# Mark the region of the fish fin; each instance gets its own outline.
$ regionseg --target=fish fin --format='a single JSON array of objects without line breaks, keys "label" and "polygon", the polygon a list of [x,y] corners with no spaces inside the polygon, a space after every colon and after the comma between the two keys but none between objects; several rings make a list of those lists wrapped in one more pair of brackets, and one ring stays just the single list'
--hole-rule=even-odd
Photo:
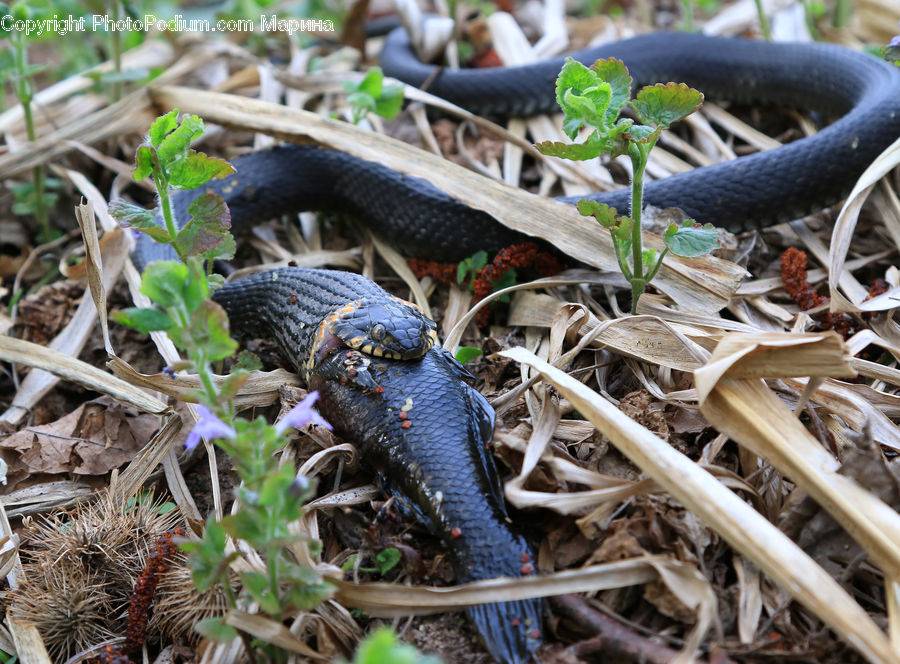
[{"label": "fish fin", "polygon": [[432,520],[413,501],[407,498],[401,490],[395,488],[386,478],[379,474],[378,477],[378,483],[384,492],[394,499],[394,505],[403,517],[411,521],[416,521],[422,524],[432,534],[437,533]]},{"label": "fish fin", "polygon": [[494,497],[498,504],[502,506],[504,502],[500,478],[493,460],[488,448],[493,436],[495,414],[494,410],[482,394],[469,386],[466,391],[472,415],[471,425],[475,427],[473,441],[477,445],[479,457]]},{"label": "fish fin", "polygon": [[460,380],[470,384],[475,382],[476,380],[475,376],[468,371],[463,364],[458,361],[449,351],[442,347],[439,350],[445,357],[450,367]]},{"label": "fish fin", "polygon": [[513,601],[478,605],[467,609],[466,613],[475,625],[491,655],[501,664],[524,664],[530,660],[533,653],[540,646],[541,638],[533,638],[533,631],[540,633],[542,622],[541,610],[542,604],[540,599]]}]

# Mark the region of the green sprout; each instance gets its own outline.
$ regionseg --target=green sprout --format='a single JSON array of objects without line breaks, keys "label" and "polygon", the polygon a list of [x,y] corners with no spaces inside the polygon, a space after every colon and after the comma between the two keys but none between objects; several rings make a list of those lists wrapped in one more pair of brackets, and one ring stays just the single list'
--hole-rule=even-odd
[{"label": "green sprout", "polygon": [[[625,65],[618,59],[598,60],[589,68],[568,57],[557,79],[556,88],[557,101],[565,114],[563,130],[574,141],[583,127],[594,129],[582,143],[543,142],[535,146],[542,154],[574,160],[584,160],[607,154],[613,156],[628,155],[633,166],[631,217],[619,215],[615,208],[590,200],[580,200],[576,206],[582,215],[591,216],[610,231],[620,269],[632,286],[632,314],[636,313],[639,298],[658,271],[667,252],[684,257],[695,257],[709,253],[717,245],[718,231],[709,224],[698,228],[692,219],[681,225],[671,224],[663,234],[664,250],[660,253],[654,248],[644,250],[642,245],[641,222],[644,171],[650,154],[662,131],[699,108],[703,100],[702,94],[684,84],[668,83],[644,87],[631,99],[631,78]],[[627,103],[642,124],[618,116]]]},{"label": "green sprout", "polygon": [[[8,31],[0,29],[0,34],[8,38],[11,45],[11,64],[12,73],[8,75],[15,94],[22,106],[28,140],[34,142],[37,137],[32,104],[35,93],[34,76],[45,69],[45,65],[29,65],[26,32],[17,30]],[[48,206],[55,199],[45,193],[45,179],[42,166],[38,165],[32,169],[32,192],[25,201],[20,199],[19,203],[26,203],[20,210],[27,209],[28,213],[32,213],[40,226],[40,238],[42,242],[49,242],[54,238],[50,228],[48,216]],[[34,17],[32,7],[24,0],[18,0],[9,6],[0,5],[0,14],[10,14],[16,22]]]},{"label": "green sprout", "polygon": [[157,189],[164,224],[163,228],[155,222],[155,211],[119,201],[112,203],[109,210],[120,224],[150,235],[155,241],[172,245],[183,263],[192,255],[207,260],[233,257],[235,246],[233,237],[227,232],[230,228],[230,215],[221,197],[209,192],[196,197],[187,209],[189,218],[180,228],[172,209],[170,190],[196,188],[215,178],[221,178],[234,173],[233,167],[223,160],[209,157],[190,148],[190,142],[203,134],[204,126],[201,118],[191,115],[177,121],[178,109],[174,109],[153,122],[146,142],[139,146],[136,153],[136,167],[133,172],[133,178],[136,182],[152,176]]},{"label": "green sprout", "polygon": [[378,629],[361,642],[352,664],[441,664],[443,660],[433,655],[421,655],[414,646],[399,642],[395,633],[388,627]]},{"label": "green sprout", "polygon": [[386,119],[392,119],[397,116],[402,105],[404,94],[404,89],[402,85],[385,85],[383,73],[380,67],[372,67],[358,84],[349,83],[345,85],[348,93],[347,100],[352,110],[354,124],[359,124],[368,113],[374,113]]}]

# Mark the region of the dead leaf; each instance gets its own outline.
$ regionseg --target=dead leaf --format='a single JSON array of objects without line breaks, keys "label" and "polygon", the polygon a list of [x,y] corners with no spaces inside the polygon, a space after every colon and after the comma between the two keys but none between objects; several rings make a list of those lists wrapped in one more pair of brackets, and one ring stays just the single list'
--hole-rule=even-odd
[{"label": "dead leaf", "polygon": [[135,411],[104,397],[97,400],[85,403],[69,414],[49,424],[25,428],[0,441],[0,446],[6,453],[11,468],[23,467],[30,473],[54,474],[67,473],[86,475],[101,475],[130,461],[134,455],[149,439],[158,426],[158,417],[150,415],[137,415]]}]

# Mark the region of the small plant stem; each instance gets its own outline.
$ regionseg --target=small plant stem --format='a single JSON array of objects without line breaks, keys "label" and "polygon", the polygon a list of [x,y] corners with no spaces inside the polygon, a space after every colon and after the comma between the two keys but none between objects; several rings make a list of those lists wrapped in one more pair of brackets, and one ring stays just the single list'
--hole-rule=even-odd
[{"label": "small plant stem", "polygon": [[772,35],[768,20],[761,0],[755,0],[761,30],[766,41],[772,41]]},{"label": "small plant stem", "polygon": [[629,148],[629,155],[632,161],[633,168],[631,214],[633,222],[632,227],[632,261],[633,271],[631,279],[632,289],[632,304],[631,313],[636,315],[638,299],[644,291],[647,281],[644,277],[642,258],[643,253],[641,221],[642,213],[643,176],[652,143],[644,144],[634,143]]},{"label": "small plant stem", "polygon": [[684,19],[684,24],[683,29],[687,32],[694,32],[694,0],[682,0]]},{"label": "small plant stem", "polygon": [[660,254],[655,265],[647,276],[645,282],[648,283],[653,280],[662,265],[663,259],[668,252],[670,248],[666,247]]},{"label": "small plant stem", "polygon": [[853,11],[853,0],[837,0],[833,17],[833,23],[834,27],[840,29],[845,28],[849,25]]},{"label": "small plant stem", "polygon": [[[156,154],[154,153],[154,158],[153,176],[160,200],[160,204],[166,228],[173,242],[176,237],[178,232],[171,206],[168,189],[168,183],[161,171]],[[184,262],[184,257],[178,256]]]},{"label": "small plant stem", "polygon": [[209,363],[206,359],[205,353],[201,352],[199,361],[197,367],[199,376],[205,392],[212,404],[216,404],[219,396],[211,376],[212,372]]},{"label": "small plant stem", "polygon": [[[27,70],[28,66],[27,51],[25,38],[21,33],[13,32],[11,38],[15,44],[15,63],[17,80],[15,87],[16,93],[22,106],[28,139],[33,143],[36,139],[36,132],[31,103],[33,99],[32,84]],[[41,166],[35,166],[32,170],[34,193],[34,212],[41,229],[41,240],[43,244],[52,240],[44,197],[44,181],[43,170]]]}]

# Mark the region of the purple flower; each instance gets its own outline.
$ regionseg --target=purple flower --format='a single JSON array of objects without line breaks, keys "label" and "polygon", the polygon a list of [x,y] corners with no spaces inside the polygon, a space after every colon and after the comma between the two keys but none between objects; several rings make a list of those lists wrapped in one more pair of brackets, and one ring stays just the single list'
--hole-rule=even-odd
[{"label": "purple flower", "polygon": [[[889,44],[889,46],[894,47],[900,47],[900,34],[893,36]],[[900,27],[900,22],[898,22],[898,27]]]},{"label": "purple flower", "polygon": [[201,404],[197,404],[197,408],[200,418],[196,423],[186,439],[185,445],[186,449],[191,450],[199,443],[201,437],[209,439],[226,438],[235,438],[237,434],[235,430],[216,417],[208,408]]},{"label": "purple flower", "polygon": [[331,430],[333,427],[312,408],[319,395],[317,391],[313,391],[304,399],[296,405],[280,420],[276,423],[275,428],[279,433],[283,433],[289,428],[299,428],[311,423],[320,425]]}]

